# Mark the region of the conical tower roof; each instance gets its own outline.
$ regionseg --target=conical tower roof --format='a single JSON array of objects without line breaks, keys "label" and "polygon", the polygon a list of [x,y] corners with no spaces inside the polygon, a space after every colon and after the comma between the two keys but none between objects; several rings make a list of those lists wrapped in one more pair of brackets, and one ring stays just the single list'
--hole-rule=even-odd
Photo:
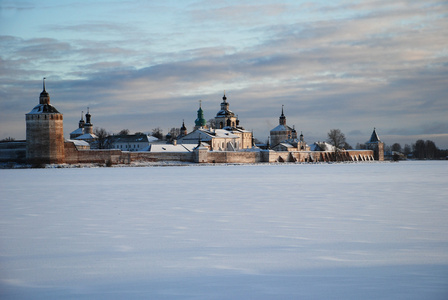
[{"label": "conical tower roof", "polygon": [[368,143],[376,143],[381,142],[381,141],[376,131],[376,129],[375,127],[372,133],[371,137]]}]

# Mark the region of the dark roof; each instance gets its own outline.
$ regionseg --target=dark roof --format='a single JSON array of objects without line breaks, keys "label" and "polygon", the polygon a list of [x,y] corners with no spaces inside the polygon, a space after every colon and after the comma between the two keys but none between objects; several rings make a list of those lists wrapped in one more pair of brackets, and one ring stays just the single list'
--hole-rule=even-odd
[{"label": "dark roof", "polygon": [[109,141],[113,143],[127,143],[146,142],[150,143],[149,142],[148,136],[145,134],[139,134],[135,135],[113,135],[108,137]]},{"label": "dark roof", "polygon": [[35,106],[29,114],[35,114],[52,113],[60,113],[55,107],[50,104],[37,104],[39,105]]},{"label": "dark roof", "polygon": [[218,111],[217,116],[217,117],[222,116],[230,116],[232,117],[236,115],[231,111],[227,109],[222,110]]},{"label": "dark roof", "polygon": [[374,128],[373,132],[369,141],[367,142],[370,143],[376,143],[381,142],[381,141],[377,133],[376,134],[376,129]]}]

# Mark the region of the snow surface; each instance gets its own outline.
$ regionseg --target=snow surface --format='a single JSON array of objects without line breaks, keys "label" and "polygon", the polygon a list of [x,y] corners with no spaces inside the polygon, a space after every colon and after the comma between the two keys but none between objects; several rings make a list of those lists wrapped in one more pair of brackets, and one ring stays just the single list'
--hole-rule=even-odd
[{"label": "snow surface", "polygon": [[448,299],[448,162],[425,162],[327,164],[237,165],[117,168],[28,169],[0,170],[0,299],[428,299]]}]

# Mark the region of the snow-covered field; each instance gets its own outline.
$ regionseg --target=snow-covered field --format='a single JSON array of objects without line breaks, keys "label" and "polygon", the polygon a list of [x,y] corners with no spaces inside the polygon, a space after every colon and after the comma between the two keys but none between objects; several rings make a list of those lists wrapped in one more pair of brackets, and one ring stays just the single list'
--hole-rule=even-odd
[{"label": "snow-covered field", "polygon": [[0,299],[448,299],[448,161],[394,163],[249,165],[117,168],[30,169],[0,170]]}]

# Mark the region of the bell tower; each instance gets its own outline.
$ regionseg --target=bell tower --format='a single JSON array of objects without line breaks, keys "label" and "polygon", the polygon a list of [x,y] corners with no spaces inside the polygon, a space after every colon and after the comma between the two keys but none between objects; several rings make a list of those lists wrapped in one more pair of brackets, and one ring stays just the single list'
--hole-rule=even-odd
[{"label": "bell tower", "polygon": [[91,115],[89,111],[89,106],[87,109],[86,117],[86,121],[84,125],[84,134],[93,134],[93,124],[91,122]]},{"label": "bell tower", "polygon": [[196,130],[202,128],[206,129],[207,127],[206,125],[207,121],[205,120],[203,111],[201,106],[202,100],[200,100],[199,103],[199,108],[197,112],[197,118],[195,121],[195,125],[194,130]]},{"label": "bell tower", "polygon": [[[222,98],[223,102],[221,104],[221,108],[218,112],[215,118],[215,126],[217,129],[221,129],[225,127],[230,127],[228,128],[237,127],[237,118],[236,118],[234,113],[229,109],[229,102],[227,102],[227,98],[224,90],[224,94]],[[238,121],[238,126],[239,124],[239,119]]]}]

